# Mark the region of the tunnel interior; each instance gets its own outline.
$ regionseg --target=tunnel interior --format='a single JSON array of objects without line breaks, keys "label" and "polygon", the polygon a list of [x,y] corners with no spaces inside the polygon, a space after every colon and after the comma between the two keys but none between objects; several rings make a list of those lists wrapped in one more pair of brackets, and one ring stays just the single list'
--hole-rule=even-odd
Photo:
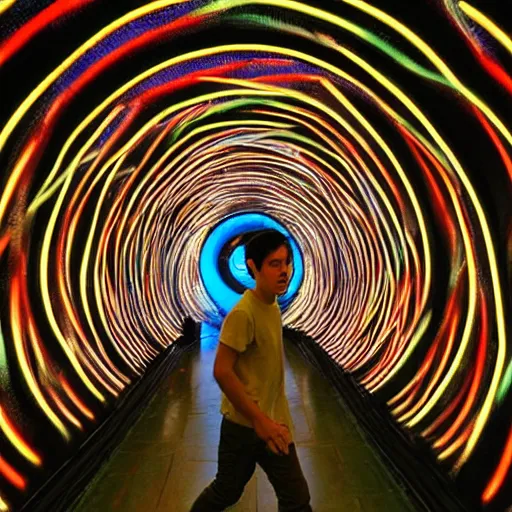
[{"label": "tunnel interior", "polygon": [[420,444],[475,510],[503,511],[512,505],[512,363],[511,354],[512,224],[511,220],[512,162],[512,25],[502,1],[360,1],[228,0],[206,1],[7,0],[0,9],[0,510],[21,510],[63,470],[181,337],[186,318],[198,326],[200,352],[212,351],[222,321],[246,289],[255,285],[245,266],[245,242],[258,231],[273,227],[291,239],[294,270],[287,293],[279,298],[285,328],[320,349],[328,362],[381,407],[406,437]]}]

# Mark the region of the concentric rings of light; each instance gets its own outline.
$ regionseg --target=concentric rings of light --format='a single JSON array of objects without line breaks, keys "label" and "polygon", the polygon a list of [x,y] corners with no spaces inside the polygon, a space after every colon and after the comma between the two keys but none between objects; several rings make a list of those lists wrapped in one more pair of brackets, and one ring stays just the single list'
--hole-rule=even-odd
[{"label": "concentric rings of light", "polygon": [[[3,356],[10,368],[19,368],[32,400],[66,440],[96,420],[89,403],[111,404],[178,334],[185,315],[217,325],[239,296],[215,272],[219,250],[232,237],[271,225],[290,234],[294,247],[295,274],[283,302],[285,324],[308,333],[339,363],[371,391],[388,396],[391,410],[403,426],[423,435],[454,473],[473,461],[478,445],[493,436],[488,429],[493,412],[511,423],[503,408],[510,395],[512,362],[507,354],[505,315],[497,253],[501,239],[494,235],[477,187],[444,133],[412,91],[389,77],[387,70],[399,70],[464,104],[491,143],[504,166],[492,171],[512,177],[512,135],[504,113],[458,76],[451,65],[409,27],[381,9],[360,0],[343,0],[343,16],[291,0],[158,1],[126,14],[87,41],[50,74],[15,111],[0,133],[0,149],[11,152],[10,167],[0,199],[0,256],[9,257],[9,323],[1,322],[0,344],[13,344],[15,359]],[[61,114],[110,66],[137,51],[183,30],[200,30],[204,21],[230,21],[292,35],[337,55],[335,63],[289,47],[266,44],[225,44],[183,53],[142,72],[102,98],[62,145],[52,139]],[[512,79],[468,28],[468,18],[480,24],[509,51],[510,38],[498,25],[469,3],[443,2],[484,69],[505,91],[512,92]],[[503,489],[512,461],[512,435],[508,435],[494,472],[482,476],[482,500],[489,504]],[[41,465],[39,450],[33,450],[12,418],[19,412],[0,404],[0,429],[28,462]],[[446,243],[449,281],[442,304],[433,303],[438,262],[433,239]],[[43,233],[38,261],[39,304],[27,284],[28,257],[37,245],[28,243],[38,232]],[[28,35],[41,30],[36,21],[4,43],[4,62],[14,58]],[[244,287],[253,284],[244,267],[242,247],[234,250],[228,263],[233,277]],[[68,5],[57,1],[51,11],[41,10],[37,19],[56,19],[85,2]],[[41,304],[55,341],[51,343],[41,335],[34,309]],[[6,460],[0,471],[13,486],[25,485],[24,477]],[[74,384],[59,372],[52,355],[58,347],[68,362],[67,373]],[[30,118],[38,121],[18,148],[14,139]],[[48,146],[58,155],[50,169],[42,168],[40,157]],[[375,25],[398,42],[399,50],[376,33]],[[40,187],[28,195],[29,186],[38,174],[44,178]],[[366,44],[367,54],[350,48],[353,41]],[[294,23],[293,16],[307,17],[310,24]]]},{"label": "concentric rings of light", "polygon": [[[297,292],[304,275],[301,253],[296,243],[284,227],[278,222],[266,215],[246,213],[228,218],[215,227],[204,243],[201,252],[199,265],[203,284],[212,301],[218,305],[221,314],[226,315],[240,299],[240,295],[226,285],[218,272],[218,261],[221,250],[226,243],[233,238],[254,231],[266,229],[275,229],[284,234],[290,241],[292,247],[293,265],[293,273],[286,293],[278,298],[282,309]],[[245,284],[248,287],[254,287],[254,281],[245,270],[248,278]],[[216,317],[209,321],[215,323]]]}]

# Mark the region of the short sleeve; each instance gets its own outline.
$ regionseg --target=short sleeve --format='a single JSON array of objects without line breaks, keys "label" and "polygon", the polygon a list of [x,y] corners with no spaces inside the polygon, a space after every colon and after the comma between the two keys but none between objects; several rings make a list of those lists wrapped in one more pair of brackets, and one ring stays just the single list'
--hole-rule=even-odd
[{"label": "short sleeve", "polygon": [[242,310],[234,309],[225,318],[220,332],[219,341],[239,352],[244,352],[249,344],[253,341],[254,333],[252,323],[247,313]]}]

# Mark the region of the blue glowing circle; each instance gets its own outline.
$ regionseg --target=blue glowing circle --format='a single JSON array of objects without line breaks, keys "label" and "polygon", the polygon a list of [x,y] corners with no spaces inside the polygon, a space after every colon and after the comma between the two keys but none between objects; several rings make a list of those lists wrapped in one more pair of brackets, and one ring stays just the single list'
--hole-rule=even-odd
[{"label": "blue glowing circle", "polygon": [[[227,242],[240,235],[264,229],[275,229],[283,234],[289,239],[293,256],[293,271],[287,292],[283,295],[278,297],[278,303],[283,311],[288,307],[297,293],[303,280],[304,270],[302,254],[295,240],[284,226],[268,215],[257,213],[246,213],[229,217],[214,228],[205,241],[201,250],[199,266],[201,278],[207,292],[224,317],[236,304],[242,296],[226,284],[220,275],[218,262],[220,253]],[[233,277],[245,288],[251,288],[255,287],[255,281],[249,274],[245,262],[245,247],[240,245],[231,253],[228,264],[229,269]]]}]

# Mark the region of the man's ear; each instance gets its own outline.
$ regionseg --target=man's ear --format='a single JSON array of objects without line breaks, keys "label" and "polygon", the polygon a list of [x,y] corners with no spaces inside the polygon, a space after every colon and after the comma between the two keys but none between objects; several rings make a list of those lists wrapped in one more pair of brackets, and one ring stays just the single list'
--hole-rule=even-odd
[{"label": "man's ear", "polygon": [[256,275],[256,267],[253,260],[252,259],[248,259],[247,261],[247,265],[251,270],[253,273],[255,277]]}]

